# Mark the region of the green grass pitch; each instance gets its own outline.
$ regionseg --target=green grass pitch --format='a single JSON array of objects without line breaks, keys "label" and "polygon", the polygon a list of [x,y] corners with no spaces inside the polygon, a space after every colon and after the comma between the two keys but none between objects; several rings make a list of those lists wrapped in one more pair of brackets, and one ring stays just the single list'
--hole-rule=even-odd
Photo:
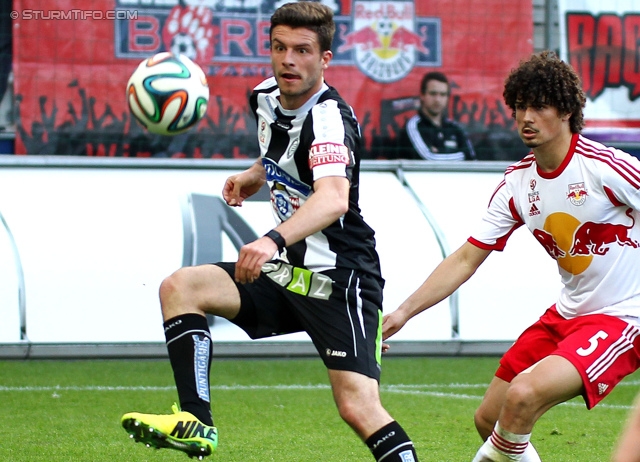
[{"label": "green grass pitch", "polygon": [[[3,418],[0,427],[0,462],[38,462],[189,461],[187,455],[171,450],[153,450],[130,440],[120,425],[120,415],[130,411],[168,413],[177,397],[168,360],[36,360],[18,361],[0,361],[0,401]],[[369,462],[373,460],[367,448],[339,418],[332,399],[324,367],[319,359],[261,360],[238,360],[214,360],[211,376],[211,386],[214,417],[220,432],[220,444],[211,461],[264,462]],[[384,405],[413,438],[421,461],[470,461],[481,443],[473,425],[473,414],[495,370],[498,358],[466,357],[407,358],[389,357],[384,359],[381,392]],[[640,372],[626,378],[595,410],[587,411],[581,398],[553,408],[536,425],[532,439],[543,460],[556,462],[607,461],[639,387]]]}]

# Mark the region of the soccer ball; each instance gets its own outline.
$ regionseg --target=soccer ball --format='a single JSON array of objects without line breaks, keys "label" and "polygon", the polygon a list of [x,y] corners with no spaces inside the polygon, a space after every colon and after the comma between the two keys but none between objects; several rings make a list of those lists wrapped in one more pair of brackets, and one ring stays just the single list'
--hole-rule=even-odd
[{"label": "soccer ball", "polygon": [[136,120],[151,133],[163,135],[174,135],[182,133],[194,126],[205,114],[209,97],[209,90],[205,74],[200,67],[185,55],[162,52],[142,61],[128,80],[126,93],[130,109]]}]

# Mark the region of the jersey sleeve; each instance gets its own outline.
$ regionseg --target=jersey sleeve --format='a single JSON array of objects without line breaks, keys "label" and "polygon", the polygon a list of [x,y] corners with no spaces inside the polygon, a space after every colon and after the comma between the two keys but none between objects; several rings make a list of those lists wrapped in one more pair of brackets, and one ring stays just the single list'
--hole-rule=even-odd
[{"label": "jersey sleeve", "polygon": [[640,160],[633,156],[625,152],[617,150],[611,150],[604,163],[609,168],[600,168],[602,185],[605,192],[614,205],[626,205],[640,212]]},{"label": "jersey sleeve", "polygon": [[264,102],[264,95],[274,92],[278,88],[277,83],[275,77],[271,77],[266,79],[259,84],[254,87],[251,94],[249,96],[249,104],[251,112],[257,123],[258,117],[258,108],[260,104],[259,100],[262,96]]},{"label": "jersey sleeve", "polygon": [[337,101],[329,99],[313,107],[312,111],[313,133],[314,137],[309,152],[309,164],[313,174],[314,181],[324,177],[334,176],[349,177],[348,170],[354,162],[353,149],[347,145],[349,137],[346,133],[347,127]]},{"label": "jersey sleeve", "polygon": [[515,230],[521,226],[523,222],[514,204],[515,202],[506,182],[502,181],[496,189],[491,199],[488,207],[477,229],[467,241],[485,250],[495,250],[502,251],[504,248],[508,239]]}]

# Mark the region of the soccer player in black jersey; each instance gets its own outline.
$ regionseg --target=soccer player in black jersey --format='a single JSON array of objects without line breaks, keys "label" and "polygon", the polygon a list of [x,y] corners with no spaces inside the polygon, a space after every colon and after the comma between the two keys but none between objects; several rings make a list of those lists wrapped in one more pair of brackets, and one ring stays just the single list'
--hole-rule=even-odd
[{"label": "soccer player in black jersey", "polygon": [[383,284],[373,231],[363,220],[358,206],[359,168],[362,147],[359,127],[351,108],[324,80],[324,72],[332,58],[331,45],[335,29],[332,10],[320,3],[307,1],[282,5],[271,17],[271,57],[274,76],[257,85],[249,100],[256,119],[261,156],[250,168],[227,179],[222,195],[229,206],[238,206],[268,183],[276,226],[264,236],[241,247],[236,263],[221,263],[181,268],[162,282],[160,293],[166,339],[180,402],[172,415],[129,413],[122,417],[122,425],[135,439],[156,447],[171,447],[199,457],[212,454],[218,443],[210,407],[209,380],[212,341],[205,314],[221,316],[241,327],[253,339],[301,331],[308,333],[326,366],[339,414],[369,447],[376,461],[409,462],[418,461],[412,441],[381,404],[379,393]]}]

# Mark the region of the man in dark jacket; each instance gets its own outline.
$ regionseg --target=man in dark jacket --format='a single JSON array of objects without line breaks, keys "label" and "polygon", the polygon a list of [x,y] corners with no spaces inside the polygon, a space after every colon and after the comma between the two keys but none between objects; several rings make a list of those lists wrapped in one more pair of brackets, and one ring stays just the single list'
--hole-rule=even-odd
[{"label": "man in dark jacket", "polygon": [[462,127],[456,122],[445,117],[450,94],[450,86],[447,78],[442,72],[429,72],[422,78],[420,90],[420,106],[416,115],[408,119],[400,135],[399,142],[400,146],[397,152],[389,152],[387,158],[426,160],[476,160],[476,155],[472,145]]}]

